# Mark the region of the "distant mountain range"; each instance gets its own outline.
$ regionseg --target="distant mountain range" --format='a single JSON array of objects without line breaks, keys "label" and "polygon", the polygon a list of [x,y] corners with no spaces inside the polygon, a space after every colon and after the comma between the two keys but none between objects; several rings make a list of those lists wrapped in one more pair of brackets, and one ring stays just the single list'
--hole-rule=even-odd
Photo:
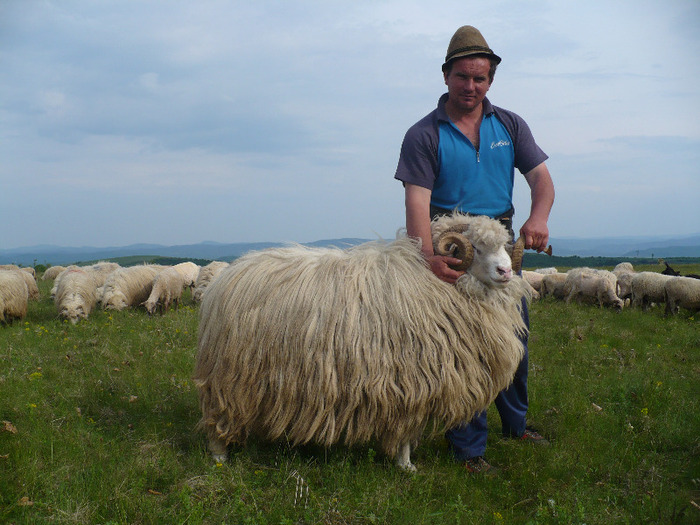
[{"label": "distant mountain range", "polygon": [[[157,256],[190,259],[218,260],[229,261],[249,251],[284,245],[285,243],[266,242],[244,243],[220,243],[208,241],[197,244],[168,246],[154,244],[136,244],[119,247],[67,247],[48,245],[41,245],[11,249],[0,249],[0,264],[14,264],[26,266],[38,264],[62,265],[81,262],[103,260],[131,256]],[[321,240],[304,244],[310,246],[330,246],[345,247],[355,245],[367,241],[368,239],[347,238],[347,239]]]},{"label": "distant mountain range", "polygon": [[[119,247],[67,247],[48,245],[42,245],[9,249],[0,249],[0,264],[16,264],[26,266],[37,264],[63,265],[72,263],[111,259],[120,257],[146,255],[179,258],[229,261],[251,250],[257,250],[286,244],[273,242],[235,243],[202,242],[198,244],[167,246],[155,244],[136,244]],[[681,237],[630,237],[587,239],[562,238],[549,240],[556,256],[588,256],[643,258],[700,257],[700,234]],[[341,238],[304,243],[308,246],[330,246],[347,247],[368,241],[368,239],[350,238]]]}]

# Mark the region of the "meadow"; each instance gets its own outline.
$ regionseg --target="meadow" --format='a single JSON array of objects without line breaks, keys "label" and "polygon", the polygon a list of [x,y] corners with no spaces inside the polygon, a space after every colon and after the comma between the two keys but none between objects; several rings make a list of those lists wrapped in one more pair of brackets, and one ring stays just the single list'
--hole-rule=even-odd
[{"label": "meadow", "polygon": [[441,432],[427,435],[412,456],[419,472],[412,475],[400,471],[371,443],[357,448],[308,446],[292,448],[286,442],[268,443],[251,439],[245,447],[233,447],[227,464],[214,464],[206,452],[204,436],[195,429],[199,416],[197,393],[191,379],[196,349],[198,308],[187,295],[178,310],[150,317],[142,309],[117,312],[94,311],[88,320],[73,325],[59,320],[49,294],[51,283],[40,281],[41,301],[31,303],[26,320],[0,328],[0,523],[117,524],[173,523],[338,524],[613,524],[700,523],[700,320],[686,311],[666,318],[661,304],[646,312],[628,308],[619,313],[594,307],[546,300],[531,305],[530,380],[530,423],[552,441],[548,448],[501,438],[497,411],[490,407],[487,458],[501,469],[493,479],[470,475],[452,460]]}]

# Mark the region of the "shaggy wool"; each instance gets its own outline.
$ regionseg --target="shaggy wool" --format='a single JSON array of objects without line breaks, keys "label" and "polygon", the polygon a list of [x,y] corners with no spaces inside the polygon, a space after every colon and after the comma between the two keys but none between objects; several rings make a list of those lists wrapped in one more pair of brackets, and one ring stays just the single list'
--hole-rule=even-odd
[{"label": "shaggy wool", "polygon": [[[206,289],[200,311],[199,343],[194,378],[198,388],[202,418],[199,424],[213,441],[242,444],[250,434],[273,440],[282,437],[294,444],[313,442],[326,446],[339,442],[354,445],[376,439],[385,453],[392,458],[406,442],[415,445],[431,420],[442,430],[468,420],[491,403],[497,394],[509,385],[524,351],[520,336],[526,331],[519,310],[525,287],[517,277],[503,288],[489,288],[468,273],[452,286],[432,275],[415,241],[405,238],[388,243],[372,242],[348,249],[288,247],[252,252],[236,260]],[[473,242],[495,250],[507,240],[505,229],[491,220],[478,231],[467,232]],[[459,216],[464,229],[476,228],[475,218]],[[438,226],[455,230],[455,224],[444,221]]]}]

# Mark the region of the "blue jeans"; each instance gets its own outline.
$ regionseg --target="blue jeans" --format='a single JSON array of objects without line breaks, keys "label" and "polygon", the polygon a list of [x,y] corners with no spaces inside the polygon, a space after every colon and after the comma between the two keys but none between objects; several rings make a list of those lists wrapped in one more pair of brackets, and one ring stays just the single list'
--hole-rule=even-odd
[{"label": "blue jeans", "polygon": [[[516,371],[513,382],[508,388],[499,393],[495,401],[496,406],[501,419],[503,435],[507,437],[519,437],[524,433],[526,425],[526,415],[528,407],[527,381],[528,369],[528,336],[524,335],[521,339],[524,347],[524,355]],[[487,435],[487,412],[485,410],[475,416],[469,423],[458,426],[449,430],[446,434],[450,447],[457,461],[464,461],[470,458],[484,455],[486,447]],[[525,325],[529,328],[529,316],[526,302],[523,298],[523,305],[522,314]]]}]

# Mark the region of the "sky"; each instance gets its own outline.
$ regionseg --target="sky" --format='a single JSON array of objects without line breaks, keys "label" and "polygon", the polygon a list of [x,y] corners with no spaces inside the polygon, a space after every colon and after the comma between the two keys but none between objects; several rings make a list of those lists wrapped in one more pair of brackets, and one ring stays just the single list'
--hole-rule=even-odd
[{"label": "sky", "polygon": [[[700,3],[696,0],[483,1],[353,0],[245,0],[0,0],[0,249],[39,245],[108,247],[142,243],[173,245],[203,242],[310,241],[348,237],[392,239],[404,224],[404,191],[394,175],[405,130],[435,108],[439,96],[446,90],[440,69],[452,34],[466,23],[479,28],[492,49],[503,59],[487,97],[492,103],[522,115],[546,154],[557,193],[549,224],[552,238],[682,236],[700,233]],[[529,215],[529,187],[516,170],[515,225],[518,229]]]}]

